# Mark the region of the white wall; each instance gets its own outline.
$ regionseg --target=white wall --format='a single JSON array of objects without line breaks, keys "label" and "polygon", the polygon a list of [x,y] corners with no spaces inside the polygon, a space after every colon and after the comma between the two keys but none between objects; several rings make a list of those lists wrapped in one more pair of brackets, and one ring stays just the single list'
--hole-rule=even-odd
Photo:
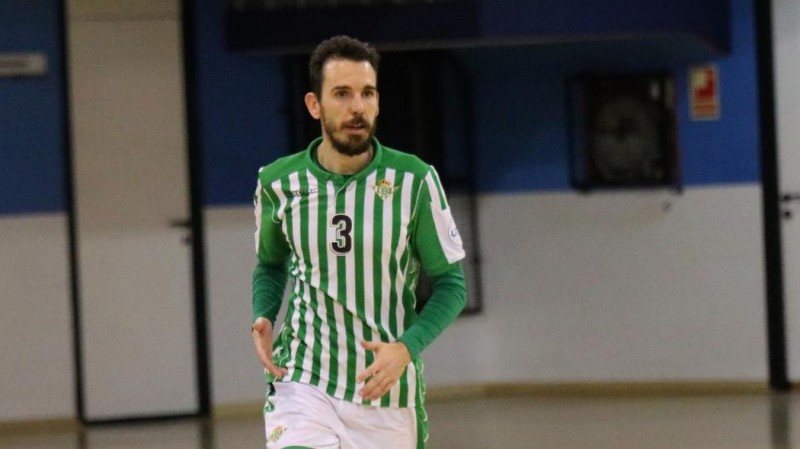
[{"label": "white wall", "polygon": [[[577,195],[570,193],[484,195],[479,200],[484,276],[484,313],[459,320],[424,353],[427,379],[432,387],[490,382],[638,381],[766,381],[766,352],[759,186],[692,189],[679,196],[667,192]],[[0,299],[0,420],[74,416],[74,381],[65,220],[61,214],[0,219]],[[253,262],[253,216],[251,207],[211,208],[206,211],[213,404],[220,405],[259,401],[263,392],[261,369],[252,351],[249,330],[251,315],[250,279]]]},{"label": "white wall", "polygon": [[461,319],[426,352],[428,381],[432,386],[493,381],[552,382],[581,381],[767,381],[766,340],[760,188],[752,186],[692,189],[679,196],[667,192],[577,195],[565,193],[534,195],[491,195],[480,198],[480,224],[484,261],[485,315]]},{"label": "white wall", "polygon": [[[483,195],[479,200],[484,276],[484,313],[459,320],[424,353],[427,379],[431,387],[491,382],[643,381],[766,381],[766,352],[759,186],[694,188],[679,196],[666,192],[577,195],[569,193]],[[0,361],[0,421],[74,416],[74,379],[65,219],[61,214],[0,219]],[[213,404],[218,405],[258,402],[263,394],[262,371],[252,351],[249,330],[251,315],[250,277],[253,264],[253,214],[250,206],[206,210]]]},{"label": "white wall", "polygon": [[252,320],[252,293],[251,282],[255,259],[254,235],[255,219],[252,207],[208,208],[204,216],[206,225],[207,283],[210,347],[213,404],[250,403],[260,400],[264,394],[263,369],[254,352],[250,331]]},{"label": "white wall", "polygon": [[0,329],[0,421],[57,418],[75,415],[75,389],[74,358],[67,247],[67,223],[64,214],[43,214],[7,217],[0,217]]},{"label": "white wall", "polygon": [[[479,200],[484,280],[484,313],[460,319],[424,353],[428,384],[435,387],[475,383],[514,382],[767,381],[766,338],[759,186],[694,188],[680,195],[668,192],[577,195],[569,193],[483,195]],[[252,351],[248,329],[250,317],[250,277],[253,261],[253,217],[251,207],[214,209],[207,211],[209,282],[214,393],[215,404],[259,401],[262,393],[261,370]]]}]

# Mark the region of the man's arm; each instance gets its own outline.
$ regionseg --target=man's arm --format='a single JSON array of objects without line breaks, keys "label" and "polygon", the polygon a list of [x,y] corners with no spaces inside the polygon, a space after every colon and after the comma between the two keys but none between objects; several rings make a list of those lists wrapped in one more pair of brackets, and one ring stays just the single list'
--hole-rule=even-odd
[{"label": "man's arm", "polygon": [[411,361],[415,358],[456,319],[466,303],[466,290],[462,267],[456,262],[451,270],[433,278],[433,292],[417,319],[396,342],[389,343],[373,342],[362,342],[362,346],[367,350],[375,352],[376,356],[375,361],[357,377],[357,383],[366,382],[359,394],[366,400],[376,400],[388,392],[403,373]]},{"label": "man's arm", "polygon": [[281,377],[288,373],[285,368],[275,366],[273,361],[272,352],[274,339],[273,334],[273,326],[281,305],[283,295],[288,275],[285,265],[275,266],[269,266],[260,261],[256,265],[253,275],[253,307],[254,323],[251,330],[254,346],[264,368],[274,376]]},{"label": "man's arm", "polygon": [[432,278],[432,294],[420,313],[418,319],[397,340],[406,345],[412,358],[416,358],[427,347],[450,325],[454,322],[463,309],[466,303],[466,286],[462,267],[460,262],[456,262],[449,271]]},{"label": "man's arm", "polygon": [[461,239],[451,213],[447,200],[436,171],[431,168],[424,181],[420,194],[419,205],[414,231],[414,244],[423,270],[432,280],[432,294],[416,321],[399,337],[399,341],[406,345],[412,357],[415,358],[456,319],[466,303],[466,286],[461,261],[465,256]]},{"label": "man's arm", "polygon": [[276,208],[279,202],[272,188],[262,188],[261,173],[259,170],[259,179],[254,196],[256,230],[255,237],[257,261],[252,280],[253,292],[252,304],[253,310],[253,322],[251,332],[255,348],[264,368],[277,378],[286,374],[286,369],[274,366],[272,355],[273,341],[273,326],[281,305],[282,299],[288,276],[286,261],[288,259],[289,249],[281,232],[281,224]]},{"label": "man's arm", "polygon": [[253,289],[253,322],[262,317],[268,319],[273,325],[275,321],[280,308],[284,291],[288,277],[288,272],[286,266],[282,264],[273,266],[265,264],[264,262],[258,261],[254,270],[252,279]]}]

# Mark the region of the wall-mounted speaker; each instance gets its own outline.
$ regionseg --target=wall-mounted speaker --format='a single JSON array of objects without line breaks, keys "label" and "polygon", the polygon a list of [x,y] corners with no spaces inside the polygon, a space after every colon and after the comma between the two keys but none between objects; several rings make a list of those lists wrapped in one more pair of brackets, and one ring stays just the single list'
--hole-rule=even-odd
[{"label": "wall-mounted speaker", "polygon": [[676,131],[674,83],[670,74],[629,74],[625,75],[583,75],[570,80],[569,87],[571,110],[570,178],[574,187],[583,190],[602,188],[621,188],[680,187],[678,154],[676,142]]}]

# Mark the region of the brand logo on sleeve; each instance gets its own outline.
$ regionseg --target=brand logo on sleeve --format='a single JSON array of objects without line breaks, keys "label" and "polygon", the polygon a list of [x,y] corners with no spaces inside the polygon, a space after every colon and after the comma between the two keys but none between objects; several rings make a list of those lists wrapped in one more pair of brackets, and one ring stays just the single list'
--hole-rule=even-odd
[{"label": "brand logo on sleeve", "polygon": [[460,246],[463,244],[460,234],[456,226],[455,222],[451,218],[450,220],[448,234],[452,242]]},{"label": "brand logo on sleeve", "polygon": [[454,227],[452,228],[451,228],[449,232],[450,238],[454,241],[456,241],[458,239],[459,235],[458,229]]},{"label": "brand logo on sleeve", "polygon": [[383,200],[385,200],[391,196],[398,188],[397,186],[393,186],[392,183],[385,179],[381,179],[383,180],[378,181],[374,187],[376,195],[377,195]]}]

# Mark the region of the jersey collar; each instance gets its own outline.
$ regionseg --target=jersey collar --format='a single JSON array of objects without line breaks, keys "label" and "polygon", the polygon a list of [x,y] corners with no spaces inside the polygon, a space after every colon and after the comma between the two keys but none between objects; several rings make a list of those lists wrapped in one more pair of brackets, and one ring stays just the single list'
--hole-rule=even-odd
[{"label": "jersey collar", "polygon": [[372,159],[368,165],[358,172],[349,176],[332,173],[324,169],[319,163],[316,156],[317,149],[322,142],[322,137],[318,137],[310,143],[305,152],[306,163],[310,170],[317,178],[338,181],[345,181],[349,179],[361,180],[374,171],[380,164],[383,153],[383,149],[378,139],[373,137],[373,143],[374,153]]}]

